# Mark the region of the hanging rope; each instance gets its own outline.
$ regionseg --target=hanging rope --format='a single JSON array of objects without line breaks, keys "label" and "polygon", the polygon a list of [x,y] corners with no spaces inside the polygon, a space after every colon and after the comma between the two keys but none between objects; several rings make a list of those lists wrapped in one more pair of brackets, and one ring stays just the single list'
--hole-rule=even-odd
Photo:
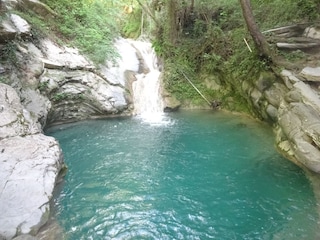
[{"label": "hanging rope", "polygon": [[180,70],[183,75],[186,79],[191,85],[199,94],[208,104],[208,105],[212,107],[212,104],[200,91],[192,82],[186,75],[183,71]]}]

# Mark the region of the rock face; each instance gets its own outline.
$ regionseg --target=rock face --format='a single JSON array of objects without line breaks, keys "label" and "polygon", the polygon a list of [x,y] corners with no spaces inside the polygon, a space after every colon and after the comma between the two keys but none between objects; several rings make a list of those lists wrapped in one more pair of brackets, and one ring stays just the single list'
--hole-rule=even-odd
[{"label": "rock face", "polygon": [[35,134],[40,133],[40,125],[36,123],[28,111],[23,108],[20,102],[20,99],[14,89],[4,84],[0,84],[0,113],[1,111],[0,125],[1,129],[0,134],[0,139],[3,139],[16,136],[24,136],[30,134]]},{"label": "rock face", "polygon": [[43,127],[49,124],[74,121],[93,117],[106,116],[115,114],[119,114],[129,115],[132,107],[126,83],[112,82],[107,78],[103,72],[97,70],[93,64],[84,57],[78,53],[77,49],[59,46],[48,39],[43,39],[37,47],[32,42],[15,43],[19,51],[17,54],[20,62],[27,63],[23,66],[24,70],[17,75],[16,72],[11,72],[6,75],[8,71],[3,67],[6,78],[10,79],[11,83],[20,94],[22,102],[25,108],[37,117]]},{"label": "rock face", "polygon": [[[243,84],[244,90],[248,96],[248,100],[252,107],[261,118],[271,123],[275,126],[276,142],[279,150],[288,158],[297,164],[315,172],[320,174],[320,105],[319,90],[316,86],[307,84],[314,81],[306,75],[296,74],[287,70],[283,70],[278,78],[271,74],[262,73],[260,78],[252,84]],[[262,89],[261,85],[267,86]],[[260,83],[265,82],[265,84]]]},{"label": "rock face", "polygon": [[0,186],[1,190],[0,201],[0,210],[1,214],[0,219],[0,235],[9,239],[18,234],[23,234],[27,233],[36,234],[41,226],[45,224],[48,220],[50,211],[49,204],[55,184],[57,176],[62,166],[62,155],[58,144],[53,138],[45,136],[42,134],[36,134],[23,137],[17,136],[1,140],[1,148],[0,161],[1,165],[0,174]]},{"label": "rock face", "polygon": [[[320,174],[320,100],[318,91],[302,81],[297,81],[294,79],[289,86],[291,87],[281,102],[279,109],[277,133],[277,143],[281,151],[290,158],[311,170]],[[289,72],[284,70],[282,73],[283,78],[288,78]]]},{"label": "rock face", "polygon": [[[47,125],[115,114],[120,115],[131,114],[132,104],[130,94],[131,83],[125,81],[126,76],[111,78],[108,74],[108,66],[102,66],[98,69],[75,49],[58,45],[49,39],[39,39],[35,43],[31,41],[32,37],[29,24],[18,15],[6,13],[0,20],[0,49],[11,50],[6,63],[2,60],[0,64],[0,222],[0,239],[11,239],[15,237],[22,239],[31,239],[48,220],[50,208],[49,204],[59,174],[64,168],[62,153],[57,140],[42,134],[42,129]],[[6,0],[0,2],[4,10],[18,8],[31,10],[45,18],[55,16],[54,12],[44,4],[36,0]],[[21,41],[14,41],[18,37]],[[136,53],[132,56],[137,58]]]},{"label": "rock face", "polygon": [[314,67],[306,67],[301,71],[300,75],[307,81],[320,82],[320,67],[312,68]]},{"label": "rock face", "polygon": [[115,114],[130,114],[130,103],[127,98],[127,89],[120,83],[116,83],[109,81],[103,73],[96,70],[92,63],[79,54],[76,49],[58,46],[51,41],[47,39],[42,41],[41,46],[42,52],[45,51],[45,55],[34,46],[28,48],[29,52],[37,59],[41,60],[43,64],[43,73],[38,77],[39,83],[38,88],[43,96],[47,97],[51,104],[47,111],[48,116],[42,116],[43,119],[49,119],[48,124],[53,124],[56,122],[74,121],[99,116],[105,116]]},{"label": "rock face", "polygon": [[52,196],[53,189],[56,183],[57,177],[63,166],[62,152],[56,140],[41,133],[41,127],[36,118],[31,115],[20,103],[20,99],[14,89],[9,86],[4,84],[0,84],[0,106],[1,110],[0,127],[0,213],[0,238],[10,239],[17,235],[28,233],[36,234],[41,226],[48,220],[49,212],[49,202]]},{"label": "rock face", "polygon": [[[320,58],[320,49],[314,48],[312,52],[305,51],[309,58],[314,61],[308,61],[303,64],[301,62],[293,68],[295,71],[282,70],[280,74],[275,74],[271,72],[264,72],[260,73],[260,77],[254,81],[245,81],[241,82],[243,94],[246,98],[254,113],[262,119],[269,122],[274,126],[276,137],[276,144],[280,152],[289,159],[297,164],[314,172],[320,173],[320,90],[319,86],[320,76],[320,67],[318,59]],[[320,30],[317,28],[310,28],[305,25],[298,25],[270,30],[283,38],[304,36],[319,42]]]},{"label": "rock face", "polygon": [[9,14],[4,21],[3,20],[0,26],[0,42],[2,42],[9,41],[14,39],[18,36],[26,36],[30,35],[31,26],[23,19],[19,16],[15,14]]}]

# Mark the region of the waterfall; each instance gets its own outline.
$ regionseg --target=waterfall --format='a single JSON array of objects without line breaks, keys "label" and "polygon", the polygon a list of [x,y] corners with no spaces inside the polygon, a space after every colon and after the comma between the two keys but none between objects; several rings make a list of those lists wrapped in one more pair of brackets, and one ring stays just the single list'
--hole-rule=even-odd
[{"label": "waterfall", "polygon": [[143,119],[149,121],[158,121],[162,119],[163,113],[163,103],[162,98],[160,92],[160,71],[158,65],[156,54],[152,48],[151,43],[139,41],[133,41],[133,45],[141,55],[143,63],[145,64],[143,72],[136,74],[137,81],[133,82],[132,89],[133,87],[134,113]]},{"label": "waterfall", "polygon": [[116,66],[109,66],[108,71],[104,72],[111,81],[125,84],[125,80],[124,76],[125,71],[129,70],[134,73],[136,80],[132,84],[132,90],[134,109],[134,115],[147,122],[154,123],[163,121],[164,115],[164,111],[163,113],[164,106],[160,91],[160,71],[158,61],[155,53],[150,42],[144,41],[139,41],[128,39],[118,39],[115,45],[120,55],[120,59],[118,61]]}]

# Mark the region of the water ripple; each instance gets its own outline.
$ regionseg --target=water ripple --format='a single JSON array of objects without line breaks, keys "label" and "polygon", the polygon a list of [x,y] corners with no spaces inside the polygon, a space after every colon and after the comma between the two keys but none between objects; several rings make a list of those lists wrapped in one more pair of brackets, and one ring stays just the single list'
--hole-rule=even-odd
[{"label": "water ripple", "polygon": [[138,118],[87,122],[82,125],[78,124],[64,128],[62,133],[58,131],[53,134],[60,140],[69,169],[61,194],[55,200],[57,218],[66,231],[67,239],[95,239],[208,239],[245,239],[250,240],[317,239],[319,217],[317,211],[318,207],[310,184],[301,170],[278,155],[273,148],[270,131],[247,119],[234,119],[219,113],[194,114],[182,113],[171,116],[175,125],[153,126],[143,123]]}]

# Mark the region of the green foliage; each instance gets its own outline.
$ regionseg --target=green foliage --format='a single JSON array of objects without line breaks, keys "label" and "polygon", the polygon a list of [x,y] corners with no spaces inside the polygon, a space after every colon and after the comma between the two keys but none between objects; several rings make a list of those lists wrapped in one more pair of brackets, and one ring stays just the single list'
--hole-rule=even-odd
[{"label": "green foliage", "polygon": [[[255,51],[254,43],[245,26],[240,5],[238,0],[218,0],[214,1],[206,0],[195,1],[193,12],[189,13],[190,1],[175,1],[175,10],[176,18],[166,18],[153,43],[156,53],[166,59],[165,64],[166,73],[165,78],[166,88],[180,100],[190,99],[196,103],[199,96],[184,78],[178,69],[182,69],[191,79],[195,79],[196,86],[211,99],[221,99],[227,103],[229,109],[236,109],[248,112],[246,97],[242,95],[241,82],[256,80],[261,72],[270,70],[269,62],[263,61]],[[319,18],[320,0],[251,0],[255,17],[259,27],[265,30],[298,22],[303,22]],[[218,76],[223,87],[221,91],[208,89],[203,79],[198,79],[194,76],[200,76],[205,74]],[[297,60],[303,56],[302,51],[283,54],[289,60]],[[168,29],[177,28],[176,39],[168,37],[171,33]],[[249,51],[244,39],[249,43],[253,52]],[[172,19],[179,19],[178,24],[173,22]],[[163,14],[160,16],[169,16],[170,14]],[[166,4],[173,3],[167,0]],[[164,10],[168,11],[168,5]]]},{"label": "green foliage", "polygon": [[297,8],[301,11],[298,12],[298,17],[301,18],[306,18],[306,20],[314,20],[319,17],[320,13],[319,11],[320,9],[320,1],[318,0],[297,0],[293,1],[293,0],[291,1],[296,4]]},{"label": "green foliage", "polygon": [[48,34],[53,31],[57,37],[59,35],[59,40],[79,48],[81,52],[87,55],[90,59],[96,63],[104,63],[106,59],[112,59],[116,57],[112,42],[115,37],[119,35],[119,21],[115,21],[115,19],[119,19],[119,14],[122,10],[122,5],[124,1],[114,1],[92,0],[59,0],[55,1],[46,0],[42,1],[46,4],[58,14],[59,17],[43,19],[37,15],[30,13],[24,13],[29,16],[25,18],[36,27],[35,35]]},{"label": "green foliage", "polygon": [[4,76],[0,76],[0,83],[8,84],[9,82],[9,80]]},{"label": "green foliage", "polygon": [[17,62],[18,63],[16,54],[17,48],[16,44],[12,41],[9,41],[4,44],[6,45],[1,46],[0,49],[0,62],[8,62],[15,66],[17,66]]},{"label": "green foliage", "polygon": [[165,82],[165,85],[166,89],[171,93],[175,93],[174,94],[178,100],[183,101],[188,99],[189,100],[195,100],[200,98],[198,93],[195,90],[187,81],[180,72],[171,73],[169,77],[168,75]]},{"label": "green foliage", "polygon": [[[60,102],[64,100],[71,100],[75,101],[80,100],[85,100],[85,98],[86,98],[84,93],[74,94],[67,93],[63,92],[59,92],[57,93],[56,93],[52,96],[52,100],[57,103],[58,102]],[[46,87],[45,85],[44,87]]]},{"label": "green foliage", "polygon": [[261,29],[268,29],[280,26],[288,25],[296,22],[309,21],[313,21],[319,18],[320,11],[320,4],[319,0],[271,0],[267,1],[263,0],[251,0],[253,7],[255,16],[259,25]]},{"label": "green foliage", "polygon": [[46,91],[48,87],[49,83],[50,82],[46,81],[44,82],[40,82],[38,86],[38,89],[42,92]]},{"label": "green foliage", "polygon": [[288,52],[283,52],[285,51],[279,52],[279,55],[283,56],[287,61],[291,62],[295,62],[299,60],[304,59],[306,56],[306,54],[300,50],[294,50],[296,51]]},{"label": "green foliage", "polygon": [[62,92],[63,93],[57,93],[53,95],[52,100],[55,102],[59,102],[63,100],[65,100],[70,96],[66,93]]},{"label": "green foliage", "polygon": [[122,21],[121,29],[121,33],[124,37],[129,38],[137,39],[139,36],[143,31],[143,29],[141,29],[143,23],[144,26],[146,21],[145,21],[142,23],[140,22],[144,20],[142,13],[142,9],[137,7],[138,8],[134,8],[133,12],[127,15],[123,22]]}]

